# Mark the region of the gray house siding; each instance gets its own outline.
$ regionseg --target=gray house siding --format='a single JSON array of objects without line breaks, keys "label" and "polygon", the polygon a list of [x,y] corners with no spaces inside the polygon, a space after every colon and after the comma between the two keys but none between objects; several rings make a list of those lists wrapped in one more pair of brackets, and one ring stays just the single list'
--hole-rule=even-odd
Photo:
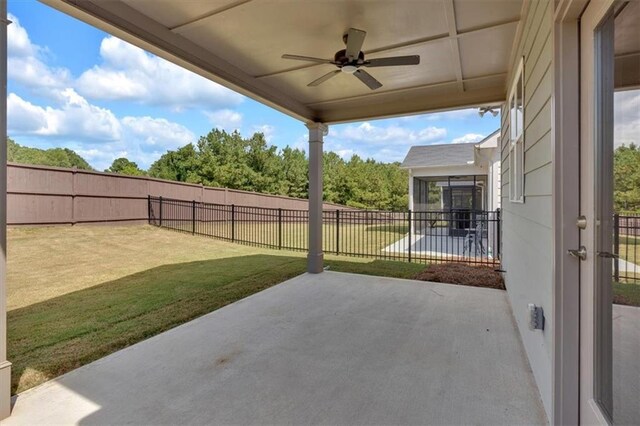
[{"label": "gray house siding", "polygon": [[[508,107],[503,107],[501,147],[502,153],[503,266],[507,288],[513,311],[548,417],[551,418],[552,404],[552,350],[554,322],[553,304],[552,161],[551,133],[553,120],[551,102],[553,86],[552,56],[553,52],[552,24],[553,20],[553,2],[546,0],[528,2],[522,33],[511,67],[513,74],[521,57],[524,57],[524,80],[525,84],[524,105],[525,150],[524,159],[524,203],[513,203],[509,201],[509,132]],[[529,331],[527,303],[534,303],[543,307],[546,319],[545,331]]]}]

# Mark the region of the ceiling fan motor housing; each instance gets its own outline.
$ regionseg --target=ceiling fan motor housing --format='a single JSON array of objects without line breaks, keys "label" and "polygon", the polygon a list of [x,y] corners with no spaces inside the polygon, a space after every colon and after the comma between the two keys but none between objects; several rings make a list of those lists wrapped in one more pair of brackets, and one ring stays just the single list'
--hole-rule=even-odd
[{"label": "ceiling fan motor housing", "polygon": [[346,49],[343,49],[335,53],[334,57],[334,61],[338,66],[342,67],[346,65],[360,65],[364,63],[364,52],[360,51],[356,60],[350,61],[346,53]]}]

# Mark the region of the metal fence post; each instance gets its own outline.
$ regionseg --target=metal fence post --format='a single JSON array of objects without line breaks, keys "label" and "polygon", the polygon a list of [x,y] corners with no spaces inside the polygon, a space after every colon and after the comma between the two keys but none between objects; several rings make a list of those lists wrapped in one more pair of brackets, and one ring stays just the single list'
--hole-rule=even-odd
[{"label": "metal fence post", "polygon": [[195,235],[196,220],[196,201],[194,200],[192,200],[192,235]]},{"label": "metal fence post", "polygon": [[148,195],[148,224],[151,225],[151,209],[152,211],[151,204],[151,195]]},{"label": "metal fence post", "polygon": [[161,195],[159,198],[159,226],[162,227],[163,223],[163,199]]},{"label": "metal fence post", "polygon": [[281,250],[282,248],[282,208],[279,208],[278,211],[278,249]]},{"label": "metal fence post", "polygon": [[620,235],[620,219],[619,214],[615,213],[614,216],[614,232],[613,253],[617,256],[613,259],[614,271],[614,280],[618,283],[620,276],[619,265],[619,261],[617,255],[619,255]]},{"label": "metal fence post", "polygon": [[408,238],[408,245],[409,243],[408,252],[408,262],[411,263],[412,259],[412,253],[411,249],[412,239],[412,211],[408,209],[408,231],[409,229]]},{"label": "metal fence post", "polygon": [[340,210],[336,210],[336,255],[339,255],[340,249]]},{"label": "metal fence post", "polygon": [[495,257],[499,259],[501,258],[501,209],[499,208],[497,209],[496,210],[496,219],[497,223],[496,230],[497,228],[496,245],[496,250]]},{"label": "metal fence post", "polygon": [[231,241],[234,242],[235,240],[235,206],[233,203],[231,206]]}]

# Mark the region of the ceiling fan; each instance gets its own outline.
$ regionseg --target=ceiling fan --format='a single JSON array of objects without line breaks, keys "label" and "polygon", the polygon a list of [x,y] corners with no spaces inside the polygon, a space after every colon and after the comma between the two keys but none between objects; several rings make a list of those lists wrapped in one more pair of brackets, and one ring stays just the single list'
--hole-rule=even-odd
[{"label": "ceiling fan", "polygon": [[335,65],[338,69],[330,72],[324,75],[308,84],[309,87],[317,86],[325,82],[331,78],[342,72],[354,75],[373,91],[383,86],[381,83],[360,67],[375,67],[409,65],[418,65],[420,62],[420,55],[401,56],[381,58],[365,60],[365,55],[361,50],[366,36],[366,32],[355,28],[350,28],[348,32],[343,35],[343,40],[346,45],[346,49],[342,49],[335,53],[333,60],[327,60],[319,58],[305,56],[286,54],[282,55],[282,59],[288,59]]}]

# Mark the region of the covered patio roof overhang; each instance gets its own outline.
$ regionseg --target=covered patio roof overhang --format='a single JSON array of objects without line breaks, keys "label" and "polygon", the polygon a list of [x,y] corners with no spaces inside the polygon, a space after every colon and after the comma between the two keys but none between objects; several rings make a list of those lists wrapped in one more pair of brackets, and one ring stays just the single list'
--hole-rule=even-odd
[{"label": "covered patio roof overhang", "polygon": [[[504,101],[511,54],[520,20],[522,0],[435,0],[392,2],[380,0],[313,1],[199,0],[184,2],[165,0],[40,0],[53,7],[225,86],[305,122],[337,123],[480,105],[493,105]],[[374,91],[347,75],[339,75],[318,87],[307,87],[308,83],[334,69],[332,65],[287,60],[281,57],[286,53],[332,59],[336,51],[344,48],[342,37],[351,27],[367,31],[363,47],[366,59],[419,54],[422,62],[416,66],[375,68],[370,71],[384,86]]]}]

